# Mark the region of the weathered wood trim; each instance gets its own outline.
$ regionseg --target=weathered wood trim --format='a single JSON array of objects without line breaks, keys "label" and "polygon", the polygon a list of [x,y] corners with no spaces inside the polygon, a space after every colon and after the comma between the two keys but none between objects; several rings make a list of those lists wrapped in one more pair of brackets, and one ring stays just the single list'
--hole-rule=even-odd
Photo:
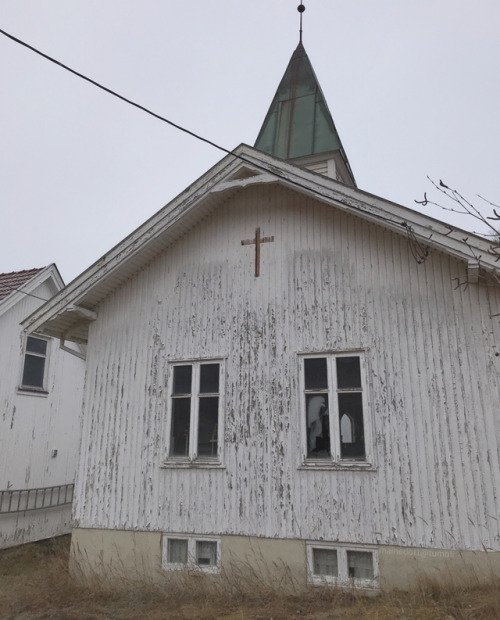
[{"label": "weathered wood trim", "polygon": [[[23,326],[30,331],[40,329],[45,323],[56,321],[58,316],[64,313],[68,305],[77,304],[93,309],[88,302],[90,292],[98,289],[113,278],[117,281],[111,288],[120,284],[126,277],[119,274],[134,260],[139,261],[128,276],[140,268],[140,254],[151,247],[171,229],[175,238],[174,227],[189,217],[213,196],[222,192],[241,191],[242,187],[265,183],[278,183],[297,192],[401,234],[405,234],[409,226],[417,239],[424,244],[468,262],[472,254],[481,256],[483,268],[499,273],[493,258],[490,254],[488,241],[459,229],[450,232],[449,227],[443,223],[396,204],[313,173],[241,144],[235,151],[235,155],[228,155],[191,186],[93,265],[54,298],[23,322]],[[239,169],[250,166],[265,173],[243,180],[224,181]]]}]

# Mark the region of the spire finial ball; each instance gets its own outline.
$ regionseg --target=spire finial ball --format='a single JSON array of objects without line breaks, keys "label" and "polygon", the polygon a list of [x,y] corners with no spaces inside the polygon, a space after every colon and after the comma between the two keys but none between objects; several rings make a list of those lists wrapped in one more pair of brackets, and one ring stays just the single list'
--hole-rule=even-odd
[{"label": "spire finial ball", "polygon": [[303,13],[305,10],[305,6],[302,4],[300,4],[297,8],[297,9],[299,13]]}]

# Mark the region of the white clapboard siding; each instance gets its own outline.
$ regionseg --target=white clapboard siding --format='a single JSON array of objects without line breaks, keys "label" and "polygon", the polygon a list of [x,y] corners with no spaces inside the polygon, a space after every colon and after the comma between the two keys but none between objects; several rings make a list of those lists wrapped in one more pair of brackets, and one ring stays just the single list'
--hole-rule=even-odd
[{"label": "white clapboard siding", "polygon": [[[500,485],[498,448],[499,356],[500,329],[497,318],[489,318],[500,309],[500,295],[496,289],[473,285],[456,289],[455,278],[465,274],[465,264],[434,251],[422,265],[414,261],[407,238],[272,185],[245,189],[220,207],[101,304],[90,330],[82,459],[77,483],[75,517],[80,527],[253,535],[432,547],[500,550],[497,489]],[[299,352],[333,351],[366,348],[374,460],[374,471],[309,471],[299,468],[303,456],[298,357]],[[224,469],[165,469],[168,360],[225,357]],[[254,277],[254,246],[242,246],[240,241],[253,238],[258,225],[263,236],[274,236],[274,242],[261,245],[261,277]]]}]

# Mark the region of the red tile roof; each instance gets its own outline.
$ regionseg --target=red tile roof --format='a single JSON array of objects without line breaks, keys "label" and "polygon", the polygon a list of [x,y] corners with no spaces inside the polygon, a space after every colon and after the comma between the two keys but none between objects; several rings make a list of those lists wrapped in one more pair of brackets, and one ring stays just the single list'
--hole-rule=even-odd
[{"label": "red tile roof", "polygon": [[39,272],[44,268],[33,268],[35,269],[0,274],[0,301],[7,297],[13,291],[21,287],[35,276]]}]

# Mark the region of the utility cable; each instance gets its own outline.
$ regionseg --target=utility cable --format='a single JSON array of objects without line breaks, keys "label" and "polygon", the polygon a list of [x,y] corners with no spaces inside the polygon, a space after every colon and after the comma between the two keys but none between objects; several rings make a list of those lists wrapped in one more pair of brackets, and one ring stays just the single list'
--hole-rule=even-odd
[{"label": "utility cable", "polygon": [[38,296],[31,293],[29,293],[20,289],[14,288],[10,288],[8,294],[9,295],[13,292],[19,292],[25,295],[44,301],[48,301],[49,300]]},{"label": "utility cable", "polygon": [[[275,172],[271,172],[267,167],[247,159],[188,129],[177,124],[163,116],[160,115],[140,104],[133,101],[77,71],[22,40],[0,29],[0,33],[15,42],[65,70],[82,79],[113,96],[159,120],[209,145],[250,165],[268,173],[297,187],[310,191],[310,189],[298,181],[286,177]],[[406,221],[400,222],[376,213],[368,213],[363,209],[354,205],[342,202],[342,200],[336,199],[339,202],[346,205],[352,210],[360,212],[366,216],[367,214],[378,219],[404,228],[408,232],[410,226]],[[331,199],[331,197],[325,194],[320,191],[314,190],[315,194],[323,198]]]},{"label": "utility cable", "polygon": [[90,78],[66,65],[25,42],[1,29],[0,33],[51,62],[102,90],[162,121],[181,131],[186,133],[228,154],[232,152],[203,137],[177,124],[139,104],[125,97]]}]

